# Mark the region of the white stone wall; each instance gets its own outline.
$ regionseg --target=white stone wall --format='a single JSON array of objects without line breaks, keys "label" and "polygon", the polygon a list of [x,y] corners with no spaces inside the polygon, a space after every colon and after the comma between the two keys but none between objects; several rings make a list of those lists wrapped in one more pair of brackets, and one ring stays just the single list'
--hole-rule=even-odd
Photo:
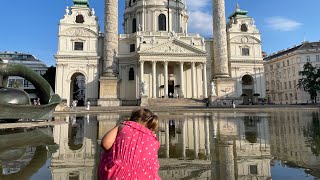
[{"label": "white stone wall", "polygon": [[320,61],[315,60],[317,55],[320,55],[320,51],[306,51],[295,51],[280,57],[270,59],[264,63],[266,79],[266,84],[268,92],[269,97],[271,102],[277,104],[290,104],[311,103],[310,95],[302,89],[295,87],[295,84],[298,84],[299,78],[301,78],[298,72],[303,70],[303,66],[307,61],[307,57],[308,55],[313,66],[320,67]]},{"label": "white stone wall", "polygon": [[[236,80],[234,87],[235,87],[235,91],[231,95],[236,98],[240,98],[243,93],[242,77],[245,75],[250,75],[253,79],[252,95],[256,93],[260,94],[259,98],[265,98],[265,81],[263,61],[262,55],[261,44],[261,35],[259,31],[256,27],[253,18],[246,16],[242,16],[238,15],[229,20],[227,28],[228,51],[230,64],[230,71],[231,77]],[[242,48],[249,48],[249,55],[242,55]],[[241,24],[245,24],[247,28],[247,31],[241,31]],[[257,101],[257,99],[254,100]]]},{"label": "white stone wall", "polygon": [[[93,11],[88,8],[79,7],[71,6],[71,12],[66,13],[64,17],[60,22],[59,27],[58,52],[55,56],[56,60],[56,93],[60,95],[62,99],[67,100],[67,105],[71,105],[72,101],[72,89],[73,75],[80,74],[85,77],[85,103],[88,99],[92,105],[95,105],[98,98],[98,90],[100,71],[101,66],[99,63],[102,47],[102,41],[99,35],[99,28],[96,16],[94,15]],[[83,50],[74,50],[74,42],[83,42]],[[76,16],[80,14],[84,17],[84,23],[75,23]],[[69,9],[65,10],[69,12]]]}]

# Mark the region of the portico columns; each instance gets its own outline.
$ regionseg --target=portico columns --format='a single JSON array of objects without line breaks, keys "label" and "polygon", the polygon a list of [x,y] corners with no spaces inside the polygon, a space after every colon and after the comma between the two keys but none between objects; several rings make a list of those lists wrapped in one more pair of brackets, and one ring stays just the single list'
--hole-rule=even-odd
[{"label": "portico columns", "polygon": [[165,93],[164,91],[164,97],[167,98],[168,96],[168,61],[165,61],[164,64],[164,89]]},{"label": "portico columns", "polygon": [[157,80],[156,75],[156,61],[153,61],[152,64],[152,72],[153,82],[152,80],[153,86],[152,91],[153,93],[152,92],[153,98],[157,98],[156,91],[156,78]]},{"label": "portico columns", "polygon": [[207,91],[207,76],[206,67],[206,63],[203,63],[203,72],[202,70],[203,74],[203,94],[204,92],[203,96],[204,98],[208,98]]},{"label": "portico columns", "polygon": [[140,61],[140,81],[141,83],[144,82],[144,61]]},{"label": "portico columns", "polygon": [[196,98],[196,82],[195,75],[196,77],[195,70],[195,62],[191,62],[191,72],[192,76],[191,74],[192,78],[192,98]]},{"label": "portico columns", "polygon": [[183,65],[184,67],[184,62],[180,62],[180,91],[181,91],[179,96],[182,98],[184,98],[184,78],[183,74],[184,70]]}]

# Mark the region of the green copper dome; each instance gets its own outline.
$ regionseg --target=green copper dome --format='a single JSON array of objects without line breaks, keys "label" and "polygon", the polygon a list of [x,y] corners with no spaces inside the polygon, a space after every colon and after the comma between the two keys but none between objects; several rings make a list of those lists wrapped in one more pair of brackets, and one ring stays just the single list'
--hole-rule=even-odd
[{"label": "green copper dome", "polygon": [[89,5],[88,0],[73,0],[75,6],[82,7],[89,7]]},{"label": "green copper dome", "polygon": [[240,9],[238,3],[236,5],[236,9],[235,10],[229,17],[229,19],[238,15],[242,16],[246,16],[248,12],[249,11],[242,10]]}]

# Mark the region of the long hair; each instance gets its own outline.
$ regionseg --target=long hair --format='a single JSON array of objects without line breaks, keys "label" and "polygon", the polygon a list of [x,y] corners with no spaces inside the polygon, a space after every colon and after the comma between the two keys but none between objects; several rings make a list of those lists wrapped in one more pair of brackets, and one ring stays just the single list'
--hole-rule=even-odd
[{"label": "long hair", "polygon": [[159,120],[157,116],[148,109],[140,108],[142,109],[135,110],[133,111],[129,120],[132,121],[138,122],[144,124],[149,129],[153,131],[157,131],[158,129],[158,122]]}]

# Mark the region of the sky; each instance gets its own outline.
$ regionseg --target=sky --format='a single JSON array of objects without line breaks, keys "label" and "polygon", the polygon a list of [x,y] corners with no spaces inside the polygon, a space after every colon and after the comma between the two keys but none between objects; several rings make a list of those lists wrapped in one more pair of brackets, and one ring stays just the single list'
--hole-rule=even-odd
[{"label": "sky", "polygon": [[[59,21],[64,15],[66,6],[73,6],[73,0],[1,0],[0,13],[0,52],[7,51],[15,51],[29,53],[34,55],[49,66],[55,65],[55,61],[54,56],[57,52],[58,42],[58,25]],[[271,54],[280,50],[292,47],[304,41],[320,41],[320,25],[318,15],[320,4],[320,0],[225,0],[226,8],[226,18],[235,10],[236,3],[239,4],[240,9],[248,11],[248,16],[253,17],[257,27],[260,31],[262,40],[262,50],[269,54]],[[207,38],[212,38],[212,4],[211,0],[186,0],[187,4],[189,17],[188,30],[189,33],[198,33]],[[103,10],[104,0],[89,0],[90,7],[95,9],[96,14],[99,18],[100,30],[103,31]],[[119,0],[119,33],[123,33],[122,25],[125,0]]]}]

